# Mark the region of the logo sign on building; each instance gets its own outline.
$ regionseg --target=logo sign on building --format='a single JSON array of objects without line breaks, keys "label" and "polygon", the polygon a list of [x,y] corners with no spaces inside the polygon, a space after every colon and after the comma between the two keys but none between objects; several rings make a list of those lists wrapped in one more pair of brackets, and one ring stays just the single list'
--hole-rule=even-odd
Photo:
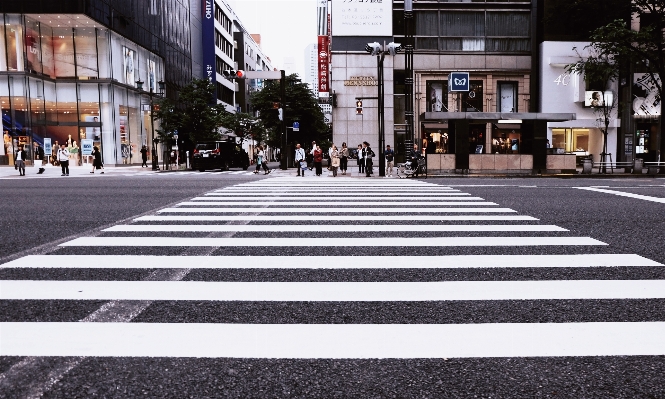
[{"label": "logo sign on building", "polygon": [[319,95],[323,97],[327,97],[329,93],[330,89],[329,84],[329,36],[318,36],[318,75],[319,91]]},{"label": "logo sign on building", "polygon": [[93,140],[91,139],[81,139],[81,155],[92,155],[93,147]]},{"label": "logo sign on building", "polygon": [[332,30],[335,36],[392,36],[392,18],[393,0],[332,0]]},{"label": "logo sign on building", "polygon": [[449,74],[448,86],[449,92],[466,92],[470,91],[469,74],[468,72],[453,72]]},{"label": "logo sign on building", "polygon": [[299,131],[299,122],[293,122],[292,130],[295,132]]},{"label": "logo sign on building", "polygon": [[46,155],[48,155],[52,154],[52,150],[53,151],[51,138],[44,138],[44,151]]},{"label": "logo sign on building", "polygon": [[216,81],[216,63],[215,46],[214,37],[215,39],[214,16],[214,4],[213,0],[202,0],[202,41],[203,63],[203,77],[214,84]]}]

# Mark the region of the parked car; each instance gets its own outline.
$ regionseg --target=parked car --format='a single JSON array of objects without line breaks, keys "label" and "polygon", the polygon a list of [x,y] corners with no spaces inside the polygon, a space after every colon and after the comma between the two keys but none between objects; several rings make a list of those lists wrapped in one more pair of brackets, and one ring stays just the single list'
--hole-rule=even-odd
[{"label": "parked car", "polygon": [[192,158],[192,169],[201,171],[217,169],[226,170],[232,167],[248,170],[250,163],[248,155],[246,151],[233,141],[210,141],[208,142],[200,142],[195,145]]}]

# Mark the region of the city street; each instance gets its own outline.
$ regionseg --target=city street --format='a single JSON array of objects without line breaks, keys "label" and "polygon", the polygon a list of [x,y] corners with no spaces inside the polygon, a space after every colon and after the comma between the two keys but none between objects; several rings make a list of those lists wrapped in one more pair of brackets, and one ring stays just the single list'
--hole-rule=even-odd
[{"label": "city street", "polygon": [[406,179],[312,176],[296,177],[294,170],[255,175],[250,171],[157,173],[141,170],[110,170],[101,175],[0,176],[0,201],[5,204],[0,245],[0,398],[157,397],[347,397],[370,398],[399,397],[586,397],[665,397],[665,178],[570,179],[550,178],[446,178]]}]

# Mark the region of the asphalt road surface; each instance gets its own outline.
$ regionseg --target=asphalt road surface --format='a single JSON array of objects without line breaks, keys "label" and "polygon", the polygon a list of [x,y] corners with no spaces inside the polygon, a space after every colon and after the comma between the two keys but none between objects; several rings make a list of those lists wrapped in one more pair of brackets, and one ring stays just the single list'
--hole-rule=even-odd
[{"label": "asphalt road surface", "polygon": [[500,179],[460,178],[400,179],[294,176],[279,171],[273,175],[175,173],[34,179],[0,178],[4,216],[0,222],[0,398],[263,397],[351,397],[374,398],[508,397],[665,398],[665,179]]}]

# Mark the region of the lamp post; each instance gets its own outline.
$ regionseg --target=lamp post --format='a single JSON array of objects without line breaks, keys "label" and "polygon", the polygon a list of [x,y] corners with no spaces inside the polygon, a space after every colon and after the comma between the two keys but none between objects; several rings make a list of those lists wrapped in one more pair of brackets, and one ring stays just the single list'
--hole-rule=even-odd
[{"label": "lamp post", "polygon": [[[154,108],[153,97],[156,95],[162,96],[165,88],[165,83],[161,79],[158,83],[158,88],[159,92],[155,93],[151,84],[147,93],[150,99],[150,119],[151,123],[152,161],[152,170],[159,170],[158,162],[158,158],[157,154],[156,145],[159,139],[155,139],[154,134]],[[139,91],[140,92],[144,92],[143,87],[144,82],[140,80],[135,82]]]},{"label": "lamp post", "polygon": [[378,94],[377,98],[378,106],[378,135],[379,157],[379,176],[384,178],[385,174],[385,123],[384,118],[385,114],[384,87],[384,59],[386,53],[393,56],[397,54],[402,48],[400,44],[391,42],[382,46],[377,42],[375,42],[366,44],[366,51],[372,55],[377,55],[377,68],[378,82],[377,86]]}]

